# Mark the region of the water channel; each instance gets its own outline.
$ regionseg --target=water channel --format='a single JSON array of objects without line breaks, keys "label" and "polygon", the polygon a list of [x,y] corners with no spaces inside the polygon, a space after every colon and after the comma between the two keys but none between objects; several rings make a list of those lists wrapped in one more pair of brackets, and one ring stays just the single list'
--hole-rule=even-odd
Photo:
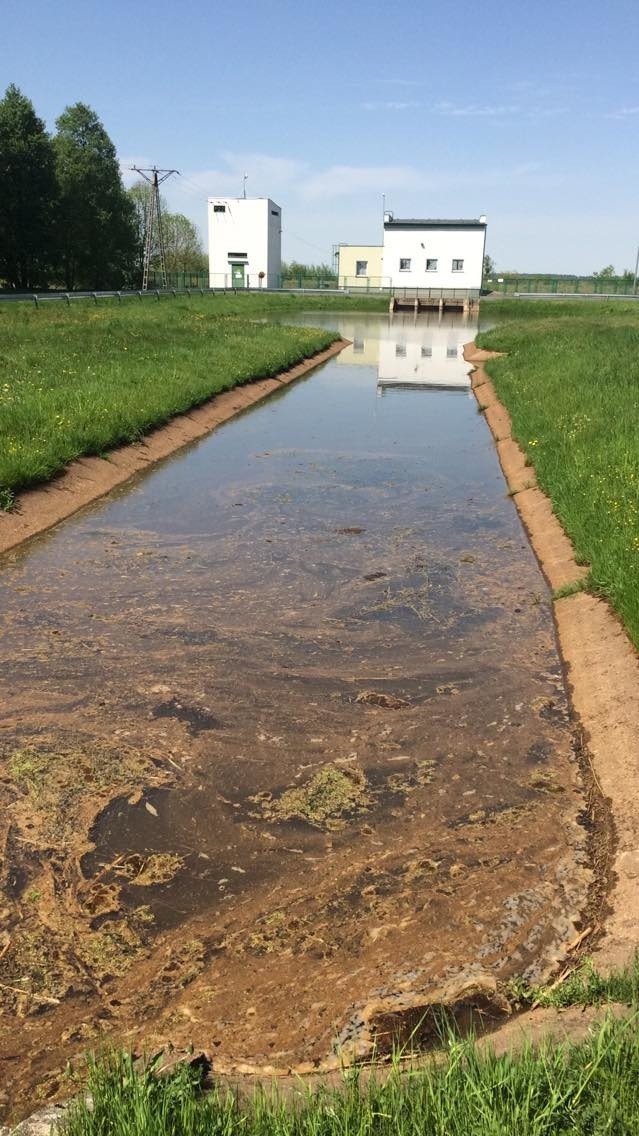
[{"label": "water channel", "polygon": [[106,1037],[133,1045],[194,1042],[227,1063],[242,1057],[277,1067],[325,1058],[369,998],[424,992],[452,975],[488,971],[499,978],[547,972],[573,935],[588,885],[580,789],[547,589],[505,487],[490,435],[472,394],[461,350],[476,328],[460,318],[313,315],[299,321],[337,327],[353,344],[321,368],[4,559],[0,576],[0,725],[5,854],[0,932],[0,1058],[18,1093],[39,1080],[51,1091],[67,1057]]}]

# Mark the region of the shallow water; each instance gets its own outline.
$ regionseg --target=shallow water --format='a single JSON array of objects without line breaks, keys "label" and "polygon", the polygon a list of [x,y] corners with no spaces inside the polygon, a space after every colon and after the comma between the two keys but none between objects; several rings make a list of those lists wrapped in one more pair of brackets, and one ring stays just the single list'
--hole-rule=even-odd
[{"label": "shallow water", "polygon": [[[353,344],[332,361],[5,559],[0,577],[0,727],[7,772],[0,789],[8,820],[3,923],[8,945],[0,960],[5,1006],[0,1047],[17,1082],[53,1072],[69,1053],[106,1033],[213,1046],[217,1055],[283,1063],[323,1057],[360,1004],[375,993],[422,992],[444,977],[482,967],[501,977],[547,970],[572,934],[587,886],[580,794],[548,593],[503,482],[490,436],[469,386],[460,347],[476,333],[468,321],[407,316],[317,316],[302,321],[338,328]],[[28,1049],[12,1054],[15,1013],[29,1017]],[[343,798],[327,800],[319,780],[328,770]],[[38,971],[33,959],[44,941],[49,964]]]}]

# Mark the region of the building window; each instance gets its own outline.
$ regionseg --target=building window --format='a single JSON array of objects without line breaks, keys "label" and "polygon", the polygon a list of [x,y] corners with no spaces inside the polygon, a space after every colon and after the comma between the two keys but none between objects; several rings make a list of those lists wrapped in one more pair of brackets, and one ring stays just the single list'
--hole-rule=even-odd
[{"label": "building window", "polygon": [[233,252],[229,251],[227,254],[227,258],[229,261],[240,260],[248,260],[248,254],[245,252]]},{"label": "building window", "polygon": [[447,358],[458,358],[458,351],[457,347],[452,347],[448,346],[447,349]]},{"label": "building window", "polygon": [[452,259],[452,272],[462,272],[464,268],[464,259]]},{"label": "building window", "polygon": [[365,345],[364,340],[360,338],[353,338],[353,353],[363,353]]},{"label": "building window", "polygon": [[356,276],[367,276],[368,262],[364,260],[356,260]]},{"label": "building window", "polygon": [[421,358],[432,358],[432,346],[421,346]]},{"label": "building window", "polygon": [[395,353],[396,357],[405,358],[407,353],[405,344],[397,343],[395,347]]},{"label": "building window", "polygon": [[271,210],[271,215],[275,217],[279,217],[280,216],[279,211],[275,210]]},{"label": "building window", "polygon": [[400,258],[399,263],[399,271],[411,271],[411,258]]},{"label": "building window", "polygon": [[216,213],[222,213],[226,212],[226,206],[224,205],[214,205],[213,210]]},{"label": "building window", "polygon": [[426,261],[426,272],[436,272],[438,268],[438,260],[435,258],[428,258]]}]

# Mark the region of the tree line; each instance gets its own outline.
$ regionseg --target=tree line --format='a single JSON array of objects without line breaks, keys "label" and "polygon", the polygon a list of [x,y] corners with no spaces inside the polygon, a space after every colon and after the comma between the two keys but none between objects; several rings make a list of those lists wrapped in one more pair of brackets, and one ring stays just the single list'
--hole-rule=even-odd
[{"label": "tree line", "polygon": [[[140,287],[146,230],[147,183],[136,184],[128,191],[124,188],[114,146],[95,111],[81,101],[66,108],[56,121],[56,133],[50,136],[31,102],[14,84],[9,86],[0,102],[0,287],[21,292],[63,287],[66,291]],[[195,226],[184,215],[170,213],[164,207],[163,230],[167,271],[203,271],[208,264]],[[159,267],[158,248],[154,249],[151,267]]]}]

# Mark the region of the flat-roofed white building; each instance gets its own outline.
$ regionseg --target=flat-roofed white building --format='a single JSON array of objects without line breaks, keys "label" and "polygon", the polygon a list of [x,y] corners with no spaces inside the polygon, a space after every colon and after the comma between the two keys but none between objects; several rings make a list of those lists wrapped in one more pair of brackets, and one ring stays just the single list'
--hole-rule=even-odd
[{"label": "flat-roofed white building", "polygon": [[485,215],[475,219],[437,219],[395,218],[392,212],[385,212],[384,218],[383,273],[393,288],[453,290],[459,295],[465,292],[471,297],[478,295],[481,287],[487,222]]},{"label": "flat-roofed white building", "polygon": [[209,197],[208,202],[209,275],[209,287],[214,288],[227,287],[256,289],[279,287],[281,268],[281,236],[282,226],[281,207],[269,198],[247,198]]}]

